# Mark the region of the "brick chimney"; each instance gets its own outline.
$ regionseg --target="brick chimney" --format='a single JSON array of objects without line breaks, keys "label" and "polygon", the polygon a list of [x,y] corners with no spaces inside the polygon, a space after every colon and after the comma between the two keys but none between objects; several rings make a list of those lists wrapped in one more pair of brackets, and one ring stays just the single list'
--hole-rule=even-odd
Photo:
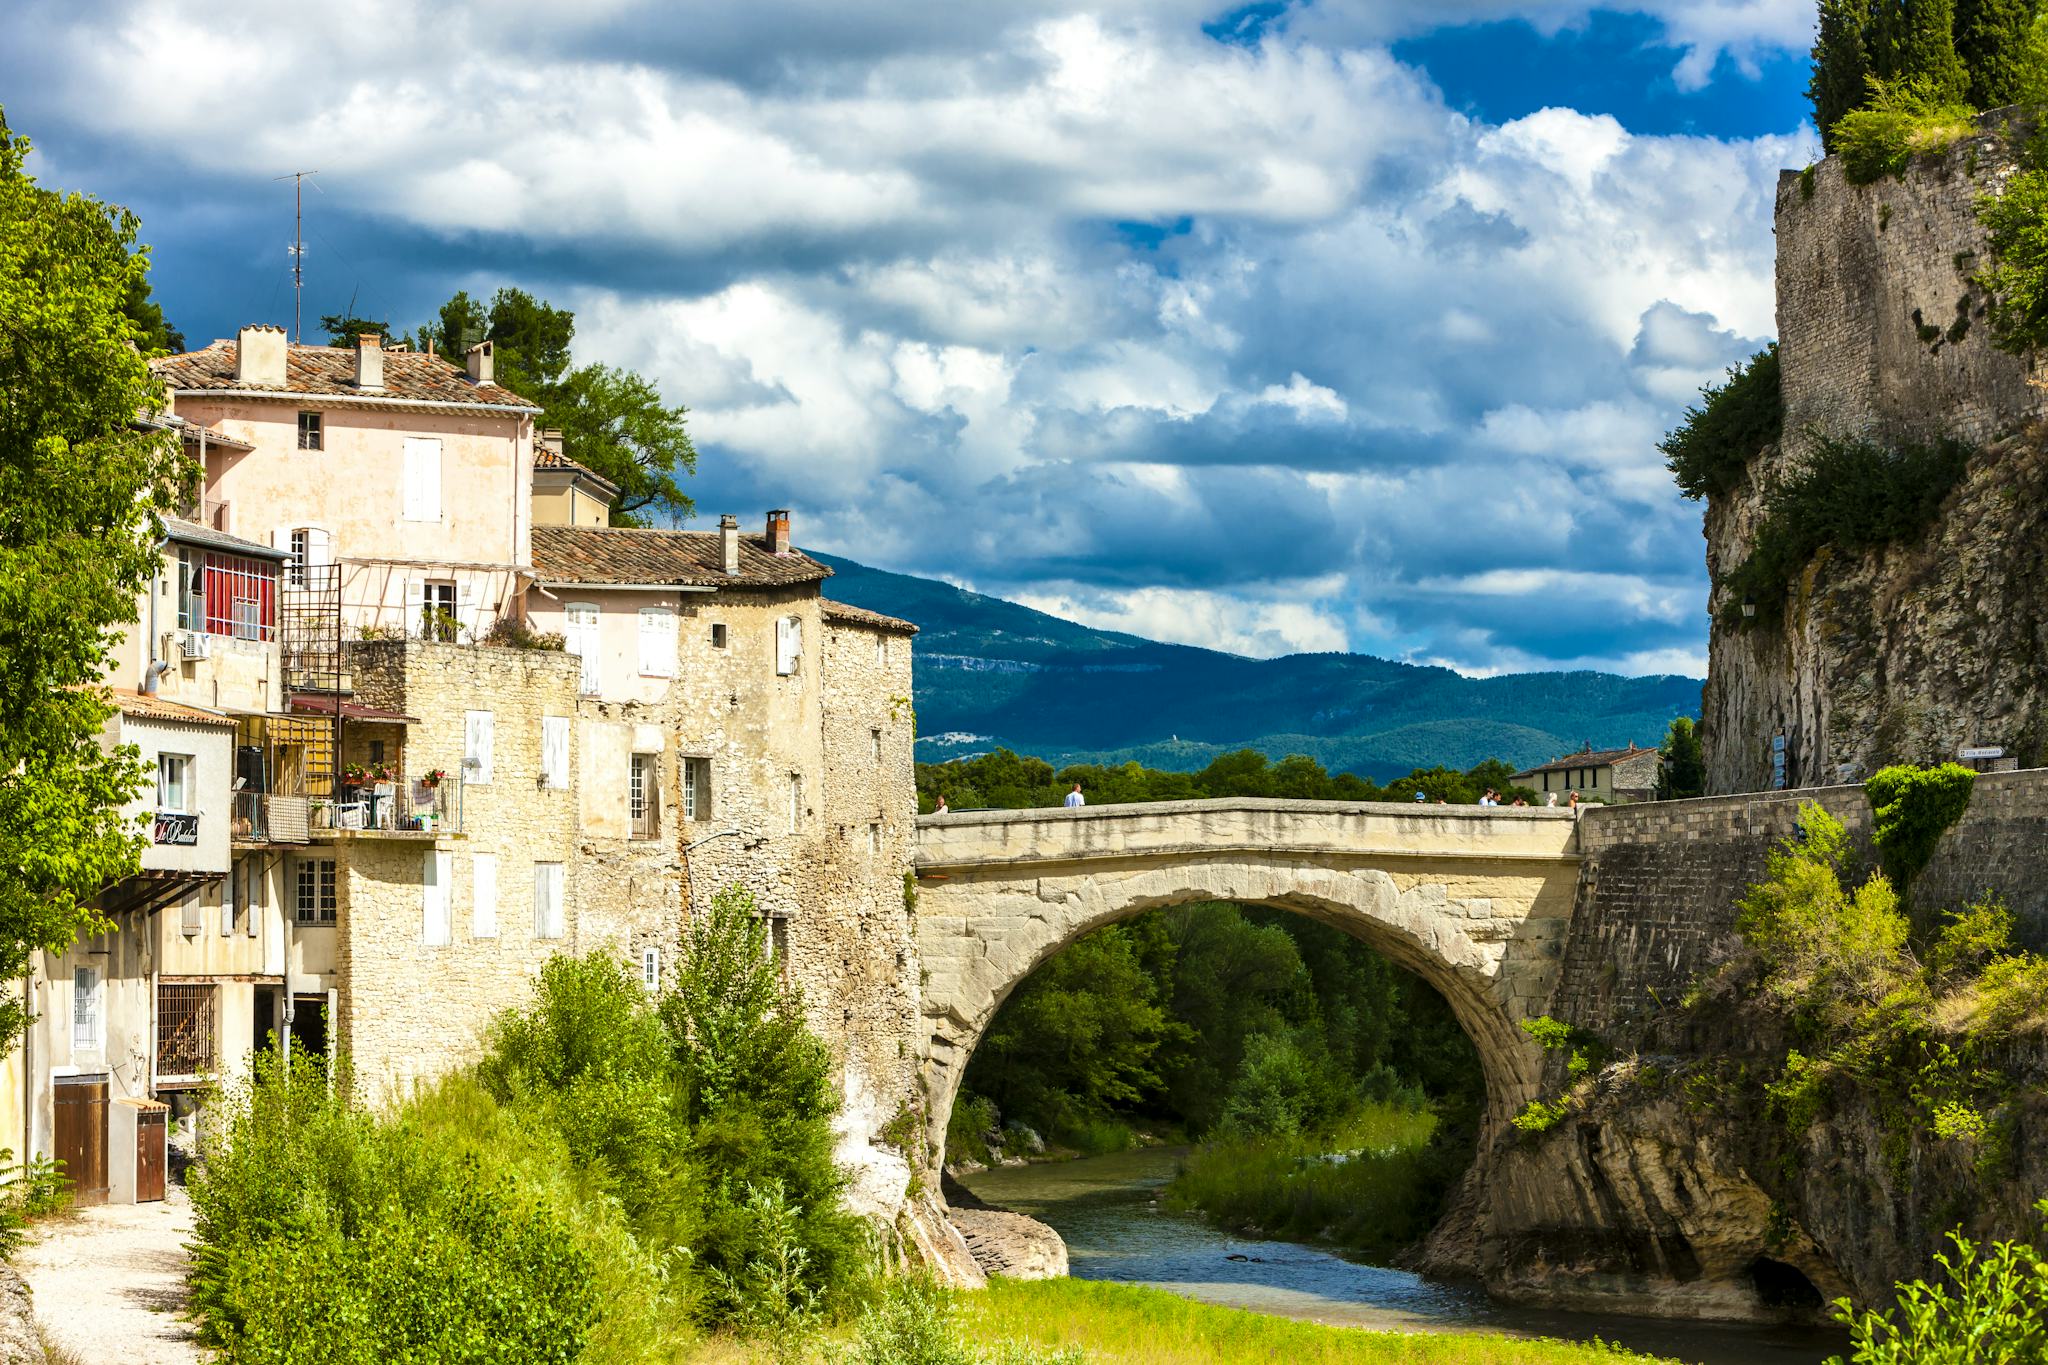
[{"label": "brick chimney", "polygon": [[720,518],[719,529],[722,571],[729,576],[738,576],[740,569],[739,524],[735,516],[728,514]]},{"label": "brick chimney", "polygon": [[786,508],[768,511],[766,527],[767,546],[769,553],[779,556],[787,555],[791,551],[790,536],[790,513]]},{"label": "brick chimney", "polygon": [[286,333],[281,327],[266,325],[250,325],[240,329],[236,342],[236,380],[238,385],[282,388],[286,385],[287,361]]},{"label": "brick chimney", "polygon": [[467,371],[472,382],[478,384],[494,383],[494,346],[491,341],[485,340],[468,349],[467,356]]},{"label": "brick chimney", "polygon": [[383,373],[384,359],[381,336],[374,333],[360,334],[356,339],[355,354],[355,382],[358,389],[365,391],[382,391],[384,387]]},{"label": "brick chimney", "polygon": [[558,428],[546,428],[538,431],[535,437],[536,444],[539,449],[556,456],[563,456],[565,452],[563,432]]}]

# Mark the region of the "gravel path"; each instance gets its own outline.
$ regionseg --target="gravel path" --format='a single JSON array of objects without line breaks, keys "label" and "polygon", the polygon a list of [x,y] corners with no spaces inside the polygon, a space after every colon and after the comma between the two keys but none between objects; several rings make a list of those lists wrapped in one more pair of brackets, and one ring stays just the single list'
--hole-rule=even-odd
[{"label": "gravel path", "polygon": [[186,1301],[184,1276],[189,1257],[184,1245],[191,1235],[192,1213],[184,1188],[172,1184],[164,1201],[134,1205],[108,1205],[79,1211],[47,1225],[13,1262],[32,1290],[37,1318],[52,1344],[69,1352],[80,1365],[198,1365],[204,1358],[181,1311]]}]

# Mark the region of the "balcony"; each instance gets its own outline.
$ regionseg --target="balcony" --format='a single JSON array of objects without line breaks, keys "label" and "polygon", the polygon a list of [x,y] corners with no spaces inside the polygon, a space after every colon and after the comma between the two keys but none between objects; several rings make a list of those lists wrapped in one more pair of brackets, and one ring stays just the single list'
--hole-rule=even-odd
[{"label": "balcony", "polygon": [[462,833],[462,785],[459,776],[444,773],[431,784],[417,777],[345,787],[338,802],[313,802],[311,837],[316,840],[352,837],[430,839]]},{"label": "balcony", "polygon": [[271,844],[304,844],[309,840],[309,799],[302,796],[236,790],[233,794],[233,812],[230,830],[231,841],[237,846]]}]

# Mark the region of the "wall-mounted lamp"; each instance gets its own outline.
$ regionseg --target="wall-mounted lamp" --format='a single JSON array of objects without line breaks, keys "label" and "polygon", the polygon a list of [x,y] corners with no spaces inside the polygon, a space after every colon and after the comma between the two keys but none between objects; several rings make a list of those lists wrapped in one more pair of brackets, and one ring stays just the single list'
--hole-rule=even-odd
[{"label": "wall-mounted lamp", "polygon": [[1757,611],[1757,605],[1753,595],[1746,594],[1741,604],[1741,612],[1745,619],[1754,619]]}]

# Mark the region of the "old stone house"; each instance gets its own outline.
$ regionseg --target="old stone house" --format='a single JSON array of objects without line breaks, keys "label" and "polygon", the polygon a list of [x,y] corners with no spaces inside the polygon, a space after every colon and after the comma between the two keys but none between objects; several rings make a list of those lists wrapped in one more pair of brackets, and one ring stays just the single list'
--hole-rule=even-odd
[{"label": "old stone house", "polygon": [[1556,793],[1562,801],[1571,792],[1605,801],[1637,801],[1654,799],[1661,765],[1659,750],[1639,748],[1632,741],[1626,749],[1594,751],[1590,746],[1515,774],[1512,783],[1543,794]]}]

